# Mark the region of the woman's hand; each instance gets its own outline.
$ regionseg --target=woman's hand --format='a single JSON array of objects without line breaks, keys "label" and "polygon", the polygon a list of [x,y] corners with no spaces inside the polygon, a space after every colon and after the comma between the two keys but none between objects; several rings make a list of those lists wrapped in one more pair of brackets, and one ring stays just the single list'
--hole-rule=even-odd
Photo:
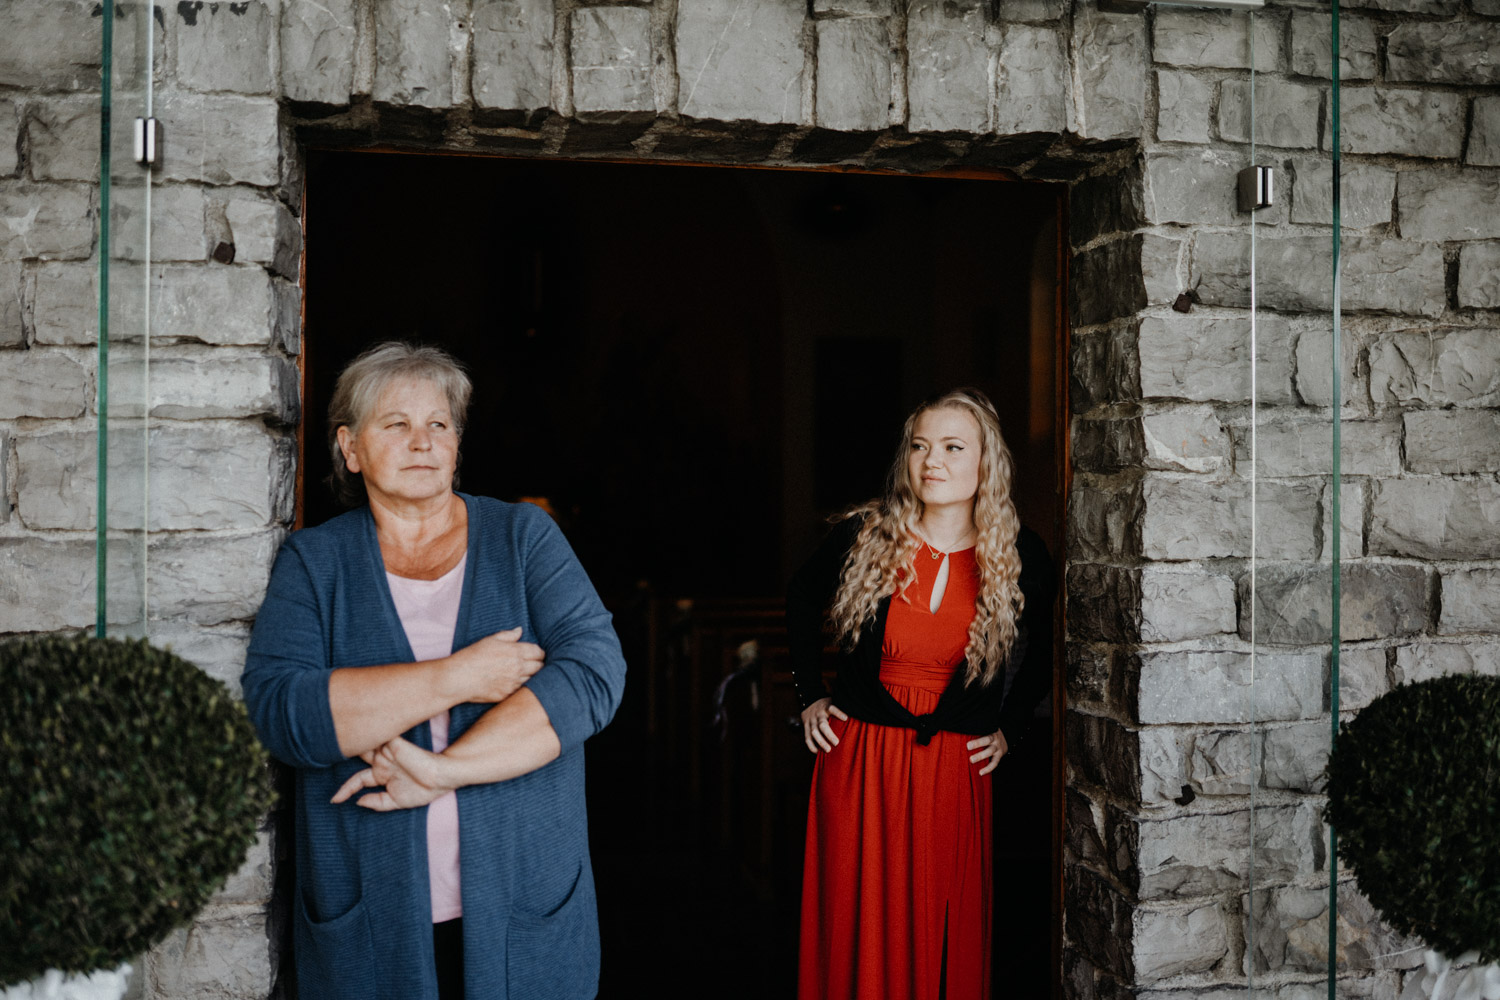
[{"label": "woman's hand", "polygon": [[829,722],[831,716],[847,722],[848,716],[833,704],[830,697],[823,697],[809,705],[801,714],[805,741],[809,750],[814,753],[831,751],[839,742]]},{"label": "woman's hand", "polygon": [[445,769],[443,756],[423,750],[401,737],[397,737],[384,745],[360,755],[371,766],[350,777],[332,798],[332,803],[342,803],[363,789],[383,786],[385,790],[362,796],[355,804],[377,811],[389,811],[424,806],[458,786],[444,782]]},{"label": "woman's hand", "polygon": [[970,740],[966,745],[969,750],[979,750],[970,757],[971,764],[983,760],[987,762],[978,770],[980,775],[988,774],[996,768],[1000,760],[1008,752],[1008,744],[1002,732],[997,730],[994,734],[983,736]]},{"label": "woman's hand", "polygon": [[511,695],[544,665],[546,655],[540,647],[532,643],[520,641],[522,630],[518,627],[490,635],[450,655],[446,667],[456,679],[457,687],[468,701],[498,703]]}]

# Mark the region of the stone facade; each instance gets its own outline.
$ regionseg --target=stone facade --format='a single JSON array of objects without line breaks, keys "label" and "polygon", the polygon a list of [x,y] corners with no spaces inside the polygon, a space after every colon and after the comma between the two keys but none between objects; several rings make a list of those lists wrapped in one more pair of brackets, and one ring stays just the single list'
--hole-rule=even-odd
[{"label": "stone facade", "polygon": [[[300,163],[307,144],[901,170],[988,169],[1070,188],[1072,477],[1067,548],[1068,765],[1064,979],[1069,997],[1226,998],[1242,994],[1247,973],[1282,998],[1313,996],[1326,960],[1326,835],[1317,816],[1329,718],[1329,568],[1335,529],[1345,557],[1340,709],[1350,713],[1398,682],[1457,671],[1500,672],[1500,201],[1500,11],[1491,0],[1356,0],[1342,18],[1343,369],[1340,400],[1331,392],[1330,55],[1326,6],[1282,3],[1257,15],[1096,5],[1094,0],[639,0],[462,0],[440,5],[411,0],[249,1],[117,6],[117,58],[141,60],[150,31],[165,152],[152,193],[151,267],[120,265],[153,307],[149,401],[115,415],[152,414],[151,632],[234,684],[274,548],[290,525],[297,401]],[[0,634],[91,626],[96,418],[100,7],[91,0],[12,0],[0,42],[0,615]],[[265,927],[273,846],[267,838],[195,926],[148,956],[139,995],[265,997],[276,975]],[[1340,885],[1341,995],[1393,999],[1418,956],[1388,934],[1348,882]],[[1279,205],[1256,215],[1257,315],[1250,312],[1250,222],[1234,206],[1233,173],[1249,162],[1252,136],[1258,160],[1279,168]],[[127,183],[112,208],[113,254],[128,261],[144,253]],[[1334,416],[1343,418],[1343,515],[1334,529],[1327,458]],[[125,351],[111,366],[111,400],[143,399],[142,370]],[[109,516],[140,519],[123,494]]]}]

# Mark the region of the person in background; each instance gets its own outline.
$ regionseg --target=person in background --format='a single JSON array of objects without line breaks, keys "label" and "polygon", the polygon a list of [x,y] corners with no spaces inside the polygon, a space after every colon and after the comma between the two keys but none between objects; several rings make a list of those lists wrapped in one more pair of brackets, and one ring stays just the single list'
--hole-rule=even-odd
[{"label": "person in background", "polygon": [[585,812],[583,741],[609,723],[622,695],[626,667],[611,620],[558,528],[540,508],[454,492],[460,440],[472,385],[457,362],[438,348],[389,341],[365,351],[342,371],[329,407],[334,489],[355,510],[289,537],[278,554],[252,636],[243,681],[245,701],[261,738],[275,756],[296,768],[294,950],[298,990],[303,1000],[421,1000],[594,997],[598,988],[600,945]]},{"label": "person in background", "polygon": [[[816,755],[806,842],[800,936],[799,993],[800,1000],[989,1000],[991,979],[992,849],[991,771],[1023,735],[1033,711],[1050,686],[1054,569],[1040,537],[1021,526],[1011,498],[1013,466],[993,404],[978,390],[960,388],[923,404],[907,419],[884,496],[850,510],[789,584],[787,610],[790,650],[806,745]],[[832,694],[826,691],[821,668],[825,614],[842,647]]]}]

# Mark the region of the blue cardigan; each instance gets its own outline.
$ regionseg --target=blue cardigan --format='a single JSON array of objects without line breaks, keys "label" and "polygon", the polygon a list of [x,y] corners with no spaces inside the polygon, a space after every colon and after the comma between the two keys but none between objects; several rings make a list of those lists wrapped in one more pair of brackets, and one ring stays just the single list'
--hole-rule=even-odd
[{"label": "blue cardigan", "polygon": [[[246,703],[263,743],[296,770],[294,944],[299,990],[303,1000],[436,1000],[424,808],[381,812],[328,802],[344,780],[367,765],[340,752],[329,705],[328,676],[334,669],[414,660],[391,597],[370,511],[362,508],[291,536],[280,549],[253,633],[242,684]],[[453,648],[517,625],[546,652],[546,664],[527,684],[542,704],[562,746],[558,760],[516,779],[458,789],[466,997],[470,1000],[593,997],[597,991],[600,949],[585,807],[583,741],[610,721],[623,693],[625,663],[611,620],[562,534],[539,507],[461,495],[469,510],[468,558]],[[468,703],[451,709],[450,730],[455,741],[491,705]],[[425,721],[403,735],[422,748],[432,748]]]}]

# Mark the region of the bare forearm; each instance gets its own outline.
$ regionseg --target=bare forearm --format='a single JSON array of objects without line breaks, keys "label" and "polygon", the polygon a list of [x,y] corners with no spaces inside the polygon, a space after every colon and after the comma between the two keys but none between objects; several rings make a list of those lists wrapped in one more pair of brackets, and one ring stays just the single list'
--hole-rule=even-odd
[{"label": "bare forearm", "polygon": [[490,709],[444,752],[444,784],[453,787],[489,783],[511,779],[538,769],[557,758],[561,751],[561,744],[541,703],[529,688],[522,687],[504,701]]},{"label": "bare forearm", "polygon": [[329,699],[340,750],[350,757],[381,746],[421,722],[467,700],[462,693],[454,690],[443,659],[411,663],[340,669],[331,672],[329,683]]}]

